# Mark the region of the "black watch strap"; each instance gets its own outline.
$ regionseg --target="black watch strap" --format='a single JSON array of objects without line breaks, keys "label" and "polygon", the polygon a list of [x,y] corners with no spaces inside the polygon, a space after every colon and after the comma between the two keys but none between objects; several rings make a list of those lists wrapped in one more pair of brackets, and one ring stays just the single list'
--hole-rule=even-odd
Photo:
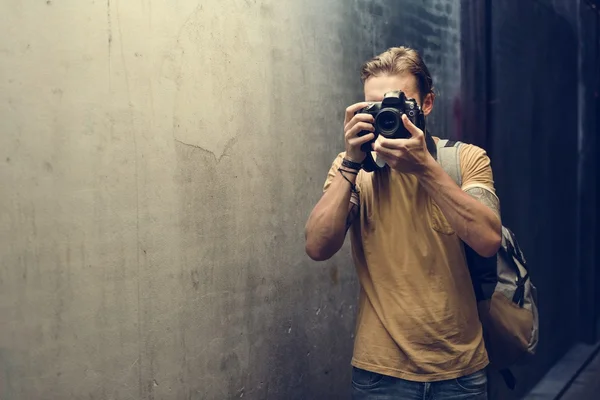
[{"label": "black watch strap", "polygon": [[356,170],[360,170],[362,166],[362,164],[351,161],[345,158],[344,158],[342,162],[342,166],[344,166],[344,167]]}]

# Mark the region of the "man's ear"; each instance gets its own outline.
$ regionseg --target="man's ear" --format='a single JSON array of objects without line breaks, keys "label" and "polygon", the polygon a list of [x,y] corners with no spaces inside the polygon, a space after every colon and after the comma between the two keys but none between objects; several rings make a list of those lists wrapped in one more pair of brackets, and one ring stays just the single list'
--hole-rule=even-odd
[{"label": "man's ear", "polygon": [[434,100],[435,96],[433,92],[429,92],[431,93],[427,94],[423,102],[422,107],[421,107],[424,114],[426,116],[431,112],[434,104]]}]

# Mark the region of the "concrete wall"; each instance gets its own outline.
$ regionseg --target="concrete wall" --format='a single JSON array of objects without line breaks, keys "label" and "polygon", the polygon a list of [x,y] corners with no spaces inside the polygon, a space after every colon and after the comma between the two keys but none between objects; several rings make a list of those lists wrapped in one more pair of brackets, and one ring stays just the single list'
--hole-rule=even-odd
[{"label": "concrete wall", "polygon": [[0,165],[0,399],[31,399],[309,399],[345,398],[348,394],[356,283],[347,248],[327,263],[315,264],[304,255],[303,226],[319,195],[331,159],[343,149],[341,120],[346,106],[362,99],[357,67],[366,58],[392,45],[407,44],[424,51],[434,75],[440,99],[431,126],[441,135],[455,126],[451,106],[457,95],[460,73],[458,66],[459,12],[455,1],[436,0],[419,6],[410,1],[254,1],[248,0],[36,1],[11,0],[0,3]]}]

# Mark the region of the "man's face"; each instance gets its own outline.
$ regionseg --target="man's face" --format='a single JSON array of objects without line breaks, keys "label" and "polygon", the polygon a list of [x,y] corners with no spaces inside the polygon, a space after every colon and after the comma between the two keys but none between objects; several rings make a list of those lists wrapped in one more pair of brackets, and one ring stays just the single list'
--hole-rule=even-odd
[{"label": "man's face", "polygon": [[365,101],[370,102],[379,102],[383,100],[385,93],[396,90],[401,90],[409,98],[414,98],[422,109],[425,115],[429,114],[433,106],[433,98],[430,93],[426,97],[422,105],[422,103],[418,92],[416,78],[411,74],[403,74],[401,75],[383,75],[368,78],[364,84]]}]

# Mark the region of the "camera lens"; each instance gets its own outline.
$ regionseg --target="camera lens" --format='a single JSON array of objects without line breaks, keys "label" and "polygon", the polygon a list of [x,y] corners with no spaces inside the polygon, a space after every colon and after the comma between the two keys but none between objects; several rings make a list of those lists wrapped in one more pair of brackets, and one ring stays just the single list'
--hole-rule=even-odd
[{"label": "camera lens", "polygon": [[395,133],[400,125],[400,120],[399,115],[397,111],[392,109],[383,110],[377,115],[376,120],[376,127],[379,132],[385,136],[391,135]]}]

